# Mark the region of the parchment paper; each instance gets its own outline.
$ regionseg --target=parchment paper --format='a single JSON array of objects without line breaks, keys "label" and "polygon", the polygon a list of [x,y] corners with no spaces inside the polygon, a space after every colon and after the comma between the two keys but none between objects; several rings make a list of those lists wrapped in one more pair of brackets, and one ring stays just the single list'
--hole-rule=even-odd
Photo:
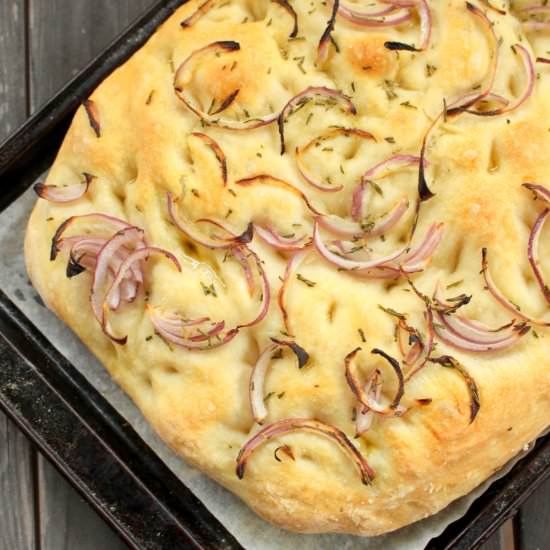
[{"label": "parchment paper", "polygon": [[0,287],[49,340],[87,379],[130,424],[145,441],[185,484],[207,507],[247,550],[263,550],[299,548],[303,550],[366,549],[384,549],[415,550],[424,548],[430,539],[441,534],[448,525],[463,515],[475,499],[496,479],[505,475],[519,458],[515,459],[474,492],[454,502],[440,513],[391,534],[373,538],[366,538],[341,535],[297,535],[275,528],[258,517],[239,499],[187,464],[161,442],[133,403],[111,379],[109,374],[66,325],[57,319],[54,314],[45,308],[29,281],[25,270],[23,254],[23,243],[25,227],[36,197],[30,189],[0,215]]}]

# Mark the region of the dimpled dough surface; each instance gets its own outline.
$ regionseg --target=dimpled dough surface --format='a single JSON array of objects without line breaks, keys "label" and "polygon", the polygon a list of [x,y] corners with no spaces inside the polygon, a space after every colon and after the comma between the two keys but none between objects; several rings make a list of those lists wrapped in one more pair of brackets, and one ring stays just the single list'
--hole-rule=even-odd
[{"label": "dimpled dough surface", "polygon": [[[113,73],[93,94],[102,136],[96,137],[84,108],[79,109],[48,178],[49,185],[73,185],[86,172],[96,176],[84,197],[67,205],[38,200],[27,229],[26,257],[30,277],[47,305],[75,331],[132,398],[165,441],[185,459],[241,497],[267,521],[298,532],[337,532],[374,535],[393,530],[436,512],[479,485],[550,424],[549,330],[538,327],[509,349],[487,353],[460,352],[437,340],[436,352],[453,356],[465,366],[479,387],[481,408],[471,425],[468,388],[456,371],[429,364],[406,385],[403,404],[411,409],[400,418],[376,418],[370,430],[356,440],[352,413],[357,404],[344,375],[344,357],[362,345],[362,377],[375,367],[382,371],[386,399],[396,393],[395,375],[384,360],[369,353],[375,346],[399,358],[394,336],[396,319],[379,308],[379,304],[421,320],[424,306],[403,279],[396,282],[365,279],[337,269],[313,251],[299,271],[314,287],[293,278],[287,292],[288,316],[297,342],[311,355],[308,365],[300,370],[289,352],[272,366],[264,381],[269,423],[286,418],[314,418],[343,430],[365,457],[377,476],[369,486],[362,483],[356,466],[333,440],[302,430],[261,444],[249,460],[243,480],[234,473],[239,449],[259,428],[251,413],[248,388],[251,371],[261,351],[285,329],[276,297],[288,258],[256,236],[250,246],[261,258],[273,291],[269,313],[260,324],[243,330],[230,343],[209,351],[191,351],[165,343],[152,326],[144,302],[179,312],[188,318],[208,316],[234,326],[253,317],[258,305],[250,296],[239,264],[224,260],[224,253],[194,244],[168,220],[166,193],[178,197],[178,213],[191,219],[216,217],[242,233],[250,221],[275,228],[280,234],[312,233],[313,219],[300,197],[274,185],[237,186],[237,180],[263,173],[283,179],[303,191],[317,210],[346,217],[356,183],[368,168],[396,153],[418,154],[425,131],[441,111],[443,98],[455,98],[484,82],[491,61],[487,34],[462,0],[431,0],[433,31],[429,49],[420,53],[387,50],[385,40],[414,43],[420,30],[417,17],[398,27],[365,29],[338,18],[326,63],[315,66],[317,45],[330,15],[330,7],[316,0],[292,2],[298,16],[298,37],[289,41],[293,20],[277,2],[234,0],[217,4],[188,29],[179,24],[200,6],[195,0],[183,5],[127,63]],[[436,196],[422,205],[416,235],[422,236],[433,222],[445,223],[445,234],[427,269],[412,277],[417,287],[430,295],[437,281],[473,296],[463,315],[500,327],[512,316],[486,292],[480,271],[482,246],[490,250],[492,275],[502,292],[532,315],[545,315],[544,300],[529,267],[526,250],[530,229],[541,209],[521,184],[527,180],[550,184],[550,71],[539,64],[535,92],[522,107],[508,115],[483,118],[466,114],[438,125],[428,146],[428,183]],[[173,252],[182,264],[181,274],[164,258],[155,256],[145,263],[145,293],[108,316],[115,333],[128,335],[127,345],[118,345],[104,335],[90,308],[91,274],[66,278],[66,253],[49,262],[51,239],[58,226],[70,216],[104,211],[145,229],[148,242]],[[286,155],[281,155],[277,123],[242,132],[204,125],[174,92],[174,72],[193,51],[219,40],[237,41],[241,50],[198,57],[185,92],[206,110],[239,88],[238,96],[222,115],[226,119],[260,116],[279,110],[293,96],[309,86],[327,86],[349,94],[357,109],[356,116],[319,98],[290,115],[285,125]],[[550,50],[549,34],[525,33],[514,9],[503,15],[487,10],[501,44],[494,92],[517,98],[526,79],[520,61],[509,46],[520,42],[535,56]],[[315,148],[303,159],[310,174],[345,187],[338,193],[326,193],[313,188],[297,172],[294,151],[332,126],[356,127],[372,133],[376,140],[334,138],[331,147]],[[369,207],[376,216],[384,213],[401,197],[417,201],[417,167],[395,171],[378,181],[382,194],[374,194]],[[384,240],[372,239],[375,257],[405,244],[414,216],[411,208]],[[193,132],[205,133],[217,142],[227,157],[228,184],[224,187],[215,155]],[[541,268],[549,273],[548,232],[542,231]],[[274,450],[283,443],[291,447],[295,460],[282,453],[274,460]],[[215,285],[217,297],[205,294],[201,283]],[[432,399],[428,406],[412,406],[416,399]]]}]

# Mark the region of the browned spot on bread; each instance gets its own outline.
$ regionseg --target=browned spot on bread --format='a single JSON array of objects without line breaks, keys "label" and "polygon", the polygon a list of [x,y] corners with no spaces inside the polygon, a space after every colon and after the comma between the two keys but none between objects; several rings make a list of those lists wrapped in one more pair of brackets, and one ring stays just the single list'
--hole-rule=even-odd
[{"label": "browned spot on bread", "polygon": [[397,55],[383,46],[388,37],[381,35],[367,35],[353,41],[346,51],[346,55],[355,72],[359,74],[371,76],[382,77],[388,76],[394,69],[397,63]]}]

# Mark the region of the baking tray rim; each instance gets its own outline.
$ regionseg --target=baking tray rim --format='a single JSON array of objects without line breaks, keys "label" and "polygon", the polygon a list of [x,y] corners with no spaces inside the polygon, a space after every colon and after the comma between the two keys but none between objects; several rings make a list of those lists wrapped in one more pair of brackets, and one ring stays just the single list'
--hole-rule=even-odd
[{"label": "baking tray rim", "polygon": [[[35,180],[53,161],[74,113],[81,103],[103,79],[132,55],[177,8],[189,0],[159,0],[139,17],[67,84],[46,104],[0,145],[0,213],[26,191]],[[504,521],[513,516],[519,507],[550,475],[550,434],[539,439],[529,453],[516,464],[507,475],[496,481],[471,505],[466,514],[446,528],[443,533],[428,543],[428,549],[473,548],[481,546]],[[24,397],[18,394],[7,395],[2,385],[0,369],[0,407],[40,449],[60,472],[131,547],[137,548],[134,535],[120,518],[108,511],[96,494],[92,494],[82,481],[84,472],[71,470],[68,463],[70,456],[57,454],[50,447],[39,425],[33,424],[23,410]],[[0,348],[5,352],[5,359],[27,365],[37,379],[45,380],[38,364],[28,359],[22,346],[12,340],[16,333],[27,346],[34,339],[34,346],[43,336],[0,289]],[[106,401],[54,347],[49,351],[57,360],[47,359],[51,367],[61,369],[66,381],[79,380],[79,389],[89,398],[94,394],[103,401],[104,410],[96,420],[103,415],[119,422],[120,433],[112,437],[130,437],[140,441],[150,451],[164,475],[171,476],[193,499],[198,500],[184,484],[171,473],[162,461]],[[238,542],[201,503],[204,510],[204,517],[213,524],[224,548],[241,548]],[[196,531],[196,526],[190,526],[184,522],[182,526],[187,533],[189,543],[199,547],[217,548],[220,540],[205,539],[205,533]],[[48,383],[67,407],[68,414],[79,416],[66,399],[67,386],[63,389],[58,381]],[[170,506],[162,503],[151,492],[151,502],[170,511]],[[88,430],[92,429],[82,418],[82,424]],[[88,431],[87,437],[101,437]]]}]

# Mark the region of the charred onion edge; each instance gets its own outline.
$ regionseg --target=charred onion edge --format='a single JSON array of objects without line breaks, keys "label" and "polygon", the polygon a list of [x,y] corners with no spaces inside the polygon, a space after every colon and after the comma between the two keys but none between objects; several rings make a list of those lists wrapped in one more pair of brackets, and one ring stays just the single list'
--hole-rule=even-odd
[{"label": "charred onion edge", "polygon": [[291,238],[283,237],[272,228],[268,227],[266,228],[257,224],[254,224],[254,230],[255,234],[268,244],[279,250],[287,252],[292,252],[301,250],[310,244],[311,244],[311,240],[308,236],[304,236],[296,238]]},{"label": "charred onion edge", "polygon": [[[446,112],[447,116],[454,116],[465,111],[490,95],[496,78],[498,60],[499,42],[494,25],[485,12],[475,5],[466,1],[466,7],[470,13],[477,17],[483,26],[491,40],[492,53],[488,79],[486,84],[480,92],[472,92],[464,95],[451,103]],[[499,101],[504,98],[497,97]]]},{"label": "charred onion edge", "polygon": [[82,215],[73,216],[64,221],[57,229],[52,239],[52,243],[50,253],[50,261],[54,261],[58,255],[61,238],[64,233],[76,220],[83,219],[95,219],[105,221],[117,227],[118,230],[132,227],[130,224],[120,219],[105,213],[94,212]]},{"label": "charred onion edge", "polygon": [[286,305],[286,293],[290,282],[297,271],[303,262],[311,252],[311,248],[309,247],[296,254],[288,261],[283,279],[283,281],[278,294],[278,304],[283,317],[284,324],[287,333],[292,334],[289,322],[289,317]]},{"label": "charred onion edge", "polygon": [[490,0],[481,0],[484,5],[489,9],[501,15],[506,15],[507,12],[504,10],[502,10],[494,6],[490,3]]},{"label": "charred onion edge", "polygon": [[469,424],[473,423],[480,409],[481,405],[479,391],[475,381],[464,366],[454,358],[450,356],[442,356],[437,358],[430,358],[429,362],[439,365],[446,368],[451,368],[456,370],[461,374],[465,381],[469,391],[470,397],[470,419]]},{"label": "charred onion edge", "polygon": [[280,346],[285,346],[289,347],[296,356],[298,363],[298,368],[301,369],[309,362],[310,356],[305,350],[294,341],[290,341],[282,340],[271,337],[271,341]]},{"label": "charred onion edge", "polygon": [[488,259],[488,252],[487,248],[482,248],[482,273],[488,290],[499,304],[506,309],[512,312],[518,317],[532,324],[549,327],[550,325],[550,320],[546,320],[533,318],[525,314],[506,297],[497,287],[493,280],[489,270]]},{"label": "charred onion edge", "polygon": [[[199,20],[212,8],[216,1],[217,0],[207,0],[202,4],[201,4],[193,14],[180,23],[182,28],[188,28],[194,24]],[[288,2],[287,0],[271,0],[275,3],[281,6],[293,19],[293,29],[288,38],[293,38],[297,36],[298,30],[298,20],[296,12]]]},{"label": "charred onion edge", "polygon": [[428,306],[424,314],[426,324],[427,336],[421,354],[417,360],[416,363],[406,375],[405,378],[405,382],[407,382],[421,370],[425,367],[433,351],[435,342],[435,334],[433,328],[433,310]]},{"label": "charred onion edge", "polygon": [[317,57],[316,61],[317,65],[322,66],[327,61],[328,57],[329,47],[336,22],[337,15],[339,10],[340,0],[333,0],[333,3],[331,15],[327,22],[326,27],[319,41],[317,49]]},{"label": "charred onion edge", "polygon": [[[214,249],[226,249],[230,248],[251,242],[253,235],[253,225],[249,224],[247,228],[241,235],[233,236],[229,238],[216,240],[200,235],[194,234],[191,229],[192,224],[187,221],[185,226],[182,221],[178,218],[176,211],[176,205],[177,199],[174,198],[172,192],[167,192],[167,205],[170,218],[175,227],[191,240],[207,248]],[[229,232],[228,230],[219,223],[208,219],[202,219],[197,222],[207,222],[215,225]]]},{"label": "charred onion edge", "polygon": [[184,89],[178,82],[183,72],[187,68],[187,64],[196,56],[208,51],[221,50],[226,53],[228,53],[240,50],[240,44],[236,41],[218,41],[193,51],[181,64],[177,70],[174,79],[174,90],[178,98],[200,119],[208,124],[230,130],[249,130],[273,123],[277,118],[277,113],[273,113],[260,117],[253,118],[246,121],[235,121],[212,118],[212,116],[202,111],[191,103],[189,99],[185,96]]},{"label": "charred onion edge", "polygon": [[550,207],[550,189],[549,189],[542,185],[534,183],[524,183],[522,186],[529,190],[534,194],[535,199],[539,199],[545,202]]},{"label": "charred onion edge", "polygon": [[420,19],[420,43],[418,47],[405,43],[390,41],[385,42],[384,46],[388,49],[394,51],[405,50],[403,51],[419,52],[427,50],[430,44],[433,22],[430,8],[426,0],[416,0],[413,2],[390,1],[390,3],[397,7],[414,7],[417,9]]},{"label": "charred onion edge", "polygon": [[193,132],[191,135],[200,139],[212,150],[217,159],[221,169],[223,183],[225,187],[227,185],[228,175],[227,162],[226,157],[223,151],[219,145],[214,139],[207,135],[203,133],[197,132]]},{"label": "charred onion edge", "polygon": [[535,87],[536,79],[536,69],[530,54],[528,50],[522,45],[518,43],[511,47],[515,54],[518,49],[527,75],[527,84],[525,89],[521,96],[513,103],[494,110],[485,111],[481,111],[466,109],[466,112],[473,115],[487,117],[492,116],[496,116],[512,112],[517,109],[527,101],[531,96]]},{"label": "charred onion edge", "polygon": [[404,377],[399,362],[394,359],[381,350],[375,348],[370,353],[381,356],[389,362],[396,374],[398,381],[398,389],[391,404],[387,407],[383,407],[378,403],[373,401],[365,391],[355,372],[355,359],[358,353],[363,350],[360,346],[346,356],[345,361],[345,377],[351,390],[363,407],[362,413],[366,413],[370,409],[376,414],[388,417],[395,417],[403,415],[406,411],[405,407],[400,406],[400,402],[404,394]]},{"label": "charred onion edge", "polygon": [[96,178],[88,173],[83,173],[84,181],[79,184],[63,187],[47,185],[40,183],[35,184],[33,188],[37,196],[50,202],[63,203],[72,202],[81,198],[87,191],[91,183]]},{"label": "charred onion edge", "polygon": [[309,355],[306,351],[293,341],[282,341],[271,337],[272,343],[260,355],[252,370],[249,383],[249,394],[252,412],[255,420],[258,424],[262,425],[268,413],[264,398],[264,387],[266,375],[272,360],[273,353],[283,347],[288,347],[295,354],[298,361],[298,368],[303,368],[309,359]]},{"label": "charred onion edge", "polygon": [[264,184],[269,185],[270,183],[274,186],[288,191],[299,197],[314,215],[322,215],[317,209],[313,207],[306,195],[296,187],[282,179],[266,174],[261,174],[241,179],[235,182],[238,185],[244,187],[250,187],[256,184]]},{"label": "charred onion edge", "polygon": [[213,6],[217,0],[207,0],[201,4],[193,13],[181,22],[180,25],[182,28],[186,28],[190,27],[194,24],[206,14]]},{"label": "charred onion edge", "polygon": [[460,317],[451,317],[436,310],[435,315],[435,320],[439,323],[432,322],[433,327],[438,337],[448,345],[456,349],[469,352],[490,352],[505,349],[513,345],[531,329],[525,323],[514,326],[512,330],[513,332],[502,338],[495,337],[493,341],[482,342],[474,340],[466,335],[467,326],[466,324],[468,320]]},{"label": "charred onion edge", "polygon": [[274,452],[274,457],[278,462],[282,462],[280,458],[278,456],[278,452],[281,451],[285,453],[288,457],[295,461],[295,459],[294,455],[290,446],[286,445],[282,445],[278,447],[277,447]]},{"label": "charred onion edge", "polygon": [[346,95],[341,91],[323,86],[309,86],[301,92],[290,99],[281,111],[277,118],[278,127],[281,144],[281,155],[285,154],[286,148],[285,141],[284,128],[287,117],[290,116],[293,108],[313,96],[325,96],[339,101],[344,104],[347,111],[354,115],[358,113],[350,97]]},{"label": "charred onion edge", "polygon": [[243,446],[238,454],[237,461],[236,474],[239,479],[243,479],[247,461],[256,448],[273,437],[301,430],[308,431],[326,436],[336,441],[358,468],[360,472],[363,484],[369,485],[376,475],[360,451],[355,447],[344,433],[337,428],[314,419],[298,418],[293,419],[291,418],[277,421],[264,427],[247,441]]},{"label": "charred onion edge", "polygon": [[86,99],[83,103],[84,108],[86,112],[90,126],[93,130],[97,138],[101,138],[101,127],[99,117],[99,111],[95,102],[90,99]]},{"label": "charred onion edge", "polygon": [[309,176],[301,160],[303,155],[318,142],[328,140],[334,137],[341,135],[348,137],[351,135],[363,139],[367,139],[377,141],[375,137],[369,132],[355,128],[334,128],[312,139],[305,145],[301,147],[296,147],[295,156],[296,164],[299,172],[305,181],[320,191],[329,192],[336,192],[340,191],[344,188],[344,184],[337,186],[326,186]]},{"label": "charred onion edge", "polygon": [[223,100],[218,108],[215,111],[207,113],[212,116],[219,114],[229,108],[235,100],[240,92],[240,89],[237,89],[232,92]]}]

